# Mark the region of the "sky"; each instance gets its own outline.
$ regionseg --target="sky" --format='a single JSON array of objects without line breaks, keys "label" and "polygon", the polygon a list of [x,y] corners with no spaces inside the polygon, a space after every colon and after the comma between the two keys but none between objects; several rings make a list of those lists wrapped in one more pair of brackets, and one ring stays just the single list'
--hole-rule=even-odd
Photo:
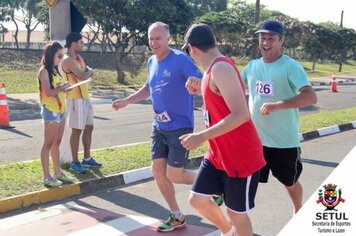
[{"label": "sky", "polygon": [[[325,22],[330,21],[335,23],[340,24],[341,16],[341,11],[344,10],[343,25],[348,28],[352,28],[356,30],[356,0],[260,0],[260,5],[265,5],[268,9],[273,10],[277,10],[283,13],[292,17],[296,18],[301,21],[310,21],[316,23]],[[10,29],[15,29],[10,23],[5,25]],[[246,0],[250,3],[255,3],[257,0]],[[20,30],[24,30],[24,26],[20,26]],[[37,30],[41,30],[40,26]]]},{"label": "sky", "polygon": [[[356,0],[260,0],[260,4],[266,6],[270,10],[277,10],[285,14],[297,19],[301,21],[310,21],[316,23],[318,23],[330,21],[335,23],[340,24],[342,10],[344,10],[343,22],[343,26],[348,28],[352,28],[356,30]],[[257,0],[247,0],[248,3],[255,3]]]}]

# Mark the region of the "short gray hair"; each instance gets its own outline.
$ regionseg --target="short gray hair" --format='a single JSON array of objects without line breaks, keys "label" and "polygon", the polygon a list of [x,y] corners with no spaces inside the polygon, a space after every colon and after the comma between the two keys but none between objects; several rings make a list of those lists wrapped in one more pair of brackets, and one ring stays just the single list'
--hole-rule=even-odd
[{"label": "short gray hair", "polygon": [[156,28],[163,27],[167,32],[167,36],[170,37],[170,34],[169,25],[165,23],[158,21],[156,22],[155,22],[149,26],[148,31],[149,32]]}]

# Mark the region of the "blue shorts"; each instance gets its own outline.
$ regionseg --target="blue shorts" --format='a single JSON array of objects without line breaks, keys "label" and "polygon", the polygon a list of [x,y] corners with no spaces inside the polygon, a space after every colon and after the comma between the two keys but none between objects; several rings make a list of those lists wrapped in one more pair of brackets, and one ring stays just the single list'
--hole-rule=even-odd
[{"label": "blue shorts", "polygon": [[189,152],[181,145],[181,141],[179,137],[185,134],[194,132],[192,128],[183,128],[175,130],[169,131],[160,129],[154,125],[153,128],[151,138],[151,160],[162,158],[167,158],[167,164],[173,167],[179,168],[183,167],[189,156]]},{"label": "blue shorts", "polygon": [[256,172],[249,176],[245,178],[239,178],[229,177],[224,171],[216,169],[208,160],[204,158],[202,162],[197,175],[193,184],[191,192],[192,194],[208,196],[224,194],[224,200],[226,207],[235,212],[240,213],[246,213],[254,208],[255,206],[254,200],[256,195],[259,179],[259,171]]},{"label": "blue shorts", "polygon": [[44,123],[49,122],[51,123],[52,122],[60,123],[61,121],[66,119],[67,115],[67,113],[65,112],[63,113],[59,113],[53,112],[49,110],[44,106],[41,106],[41,112],[42,120]]}]

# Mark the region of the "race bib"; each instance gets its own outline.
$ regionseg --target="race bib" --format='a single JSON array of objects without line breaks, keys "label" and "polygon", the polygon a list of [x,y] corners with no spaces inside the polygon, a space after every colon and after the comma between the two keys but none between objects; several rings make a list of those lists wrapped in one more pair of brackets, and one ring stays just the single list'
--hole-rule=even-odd
[{"label": "race bib", "polygon": [[263,96],[274,96],[274,84],[272,82],[262,81],[256,81],[255,92],[260,95]]},{"label": "race bib", "polygon": [[171,121],[171,119],[167,112],[165,110],[165,112],[158,114],[154,114],[154,118],[156,121],[166,123]]},{"label": "race bib", "polygon": [[209,127],[210,123],[209,115],[208,110],[207,110],[203,108],[202,107],[203,116],[206,127]]}]

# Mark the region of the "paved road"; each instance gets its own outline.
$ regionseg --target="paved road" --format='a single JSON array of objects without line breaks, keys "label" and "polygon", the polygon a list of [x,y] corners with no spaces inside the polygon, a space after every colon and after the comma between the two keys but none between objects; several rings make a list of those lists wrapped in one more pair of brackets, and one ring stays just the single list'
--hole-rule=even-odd
[{"label": "paved road", "polygon": [[[94,149],[103,147],[114,146],[138,142],[149,141],[151,130],[152,107],[148,104],[137,104],[131,105],[121,111],[117,112],[113,111],[109,104],[94,105],[95,119],[95,127],[92,146]],[[26,102],[12,98],[8,95],[10,103],[15,104],[10,106],[11,122],[16,128],[5,130],[0,129],[0,164],[10,162],[38,159],[43,139],[43,125],[40,120],[39,109],[36,99],[31,98],[26,100]],[[318,98],[318,102],[315,106],[311,106],[301,110],[302,114],[316,112],[322,110],[337,109],[356,106],[356,86],[352,85],[338,85],[339,93],[329,93],[329,86],[319,86],[315,87]],[[196,130],[201,130],[204,126],[201,111],[195,111],[196,123]],[[11,107],[15,105],[20,106],[32,109],[17,109],[12,111]]]},{"label": "paved road", "polygon": [[[139,183],[95,193],[90,195],[77,197],[55,203],[43,205],[38,211],[35,207],[3,214],[3,218],[0,222],[0,235],[17,235],[25,230],[29,234],[52,230],[52,236],[64,231],[80,235],[87,235],[98,230],[111,230],[104,235],[121,235],[119,231],[129,230],[127,224],[119,223],[131,216],[141,216],[150,218],[130,218],[141,231],[134,231],[125,235],[161,235],[154,232],[153,225],[157,225],[157,221],[150,221],[146,223],[148,219],[165,219],[167,215],[166,205],[157,190],[155,183],[151,179]],[[320,185],[356,144],[356,129],[345,132],[312,140],[302,143],[302,155],[304,166],[304,171],[300,180],[304,188],[303,196],[305,202],[309,197],[313,202],[318,196],[311,196]],[[292,217],[292,208],[291,203],[284,188],[271,177],[270,182],[266,184],[260,184],[256,199],[256,209],[250,214],[256,236],[275,236]],[[188,215],[188,227],[192,230],[205,230],[204,233],[194,234],[188,231],[178,231],[174,234],[168,235],[204,235],[208,232],[214,232],[210,236],[219,235],[206,220],[201,218],[187,203],[187,198],[189,191],[189,186],[178,185],[176,189],[178,200],[183,212]],[[46,209],[49,205],[57,209],[67,207],[57,215],[48,216],[54,210]],[[2,228],[11,228],[1,233]],[[69,206],[75,206],[75,209],[68,209]],[[26,224],[27,221],[36,221]],[[290,235],[296,235],[292,231]],[[354,167],[350,167],[351,172]]]}]

